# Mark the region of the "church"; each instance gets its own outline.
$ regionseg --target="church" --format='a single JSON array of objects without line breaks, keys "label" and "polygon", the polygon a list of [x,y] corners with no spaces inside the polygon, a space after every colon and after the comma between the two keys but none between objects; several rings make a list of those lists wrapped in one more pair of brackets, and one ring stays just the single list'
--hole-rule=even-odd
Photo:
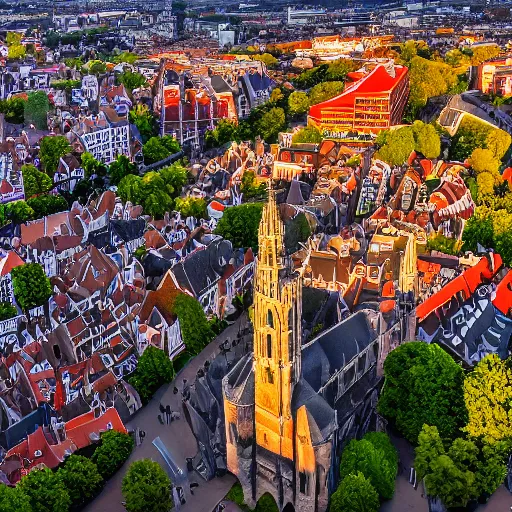
[{"label": "church", "polygon": [[225,426],[227,469],[239,478],[247,505],[253,508],[264,493],[271,493],[280,511],[322,512],[328,509],[329,497],[338,484],[339,462],[342,449],[348,441],[378,427],[378,419],[375,412],[384,358],[394,344],[401,343],[400,322],[384,318],[382,313],[373,309],[360,309],[313,339],[304,339],[301,330],[303,300],[302,269],[295,270],[284,250],[284,225],[280,218],[274,192],[270,191],[268,202],[264,207],[259,230],[259,253],[254,277],[253,351],[241,358],[222,380]]}]

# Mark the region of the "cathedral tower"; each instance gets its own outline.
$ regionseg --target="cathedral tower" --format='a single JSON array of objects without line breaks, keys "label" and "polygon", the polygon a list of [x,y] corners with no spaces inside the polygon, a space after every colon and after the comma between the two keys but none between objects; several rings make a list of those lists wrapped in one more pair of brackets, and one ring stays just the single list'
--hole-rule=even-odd
[{"label": "cathedral tower", "polygon": [[[284,247],[284,226],[279,215],[274,192],[270,189],[268,202],[264,207],[259,229],[259,250],[254,283],[254,367],[255,405],[254,414],[256,441],[256,477],[258,484],[253,491],[255,501],[264,492],[272,492],[280,509],[289,501],[293,502],[294,478],[294,425],[291,407],[292,393],[301,375],[301,301],[302,289],[299,275],[291,271]],[[269,485],[262,485],[262,480]]]}]

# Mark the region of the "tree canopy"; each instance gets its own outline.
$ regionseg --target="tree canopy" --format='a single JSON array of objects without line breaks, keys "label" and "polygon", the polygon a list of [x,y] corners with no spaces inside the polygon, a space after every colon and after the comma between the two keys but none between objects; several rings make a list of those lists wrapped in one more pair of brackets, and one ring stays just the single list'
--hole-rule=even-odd
[{"label": "tree canopy", "polygon": [[127,156],[123,155],[119,155],[115,161],[111,163],[108,169],[108,175],[109,175],[111,184],[118,185],[123,178],[128,175],[137,175],[138,171],[137,166],[133,163],[130,160]]},{"label": "tree canopy", "polygon": [[1,302],[0,305],[0,321],[2,321],[15,317],[17,314],[17,310],[15,306],[14,306],[9,302]]},{"label": "tree canopy", "polygon": [[309,99],[310,105],[314,105],[328,100],[337,96],[343,92],[345,87],[344,82],[338,81],[332,81],[328,82],[323,82],[316,85],[311,89],[309,95]]},{"label": "tree canopy", "polygon": [[79,507],[84,505],[97,495],[101,488],[103,483],[103,478],[99,473],[98,468],[95,463],[88,458],[83,456],[72,454],[66,460],[63,466],[58,469],[57,473],[64,484],[74,507]]},{"label": "tree canopy", "polygon": [[57,473],[48,468],[32,470],[30,473],[22,478],[18,485],[20,489],[29,499],[33,512],[67,512],[71,504],[71,500],[64,483]]},{"label": "tree canopy", "polygon": [[145,87],[147,84],[147,80],[145,76],[140,73],[136,72],[129,71],[125,71],[118,76],[118,81],[125,86],[126,90],[131,93],[135,89],[137,89],[141,87]]},{"label": "tree canopy", "polygon": [[342,481],[351,474],[355,474],[362,473],[369,481],[382,499],[391,499],[394,494],[395,481],[398,469],[398,456],[387,435],[383,433],[374,433],[369,439],[366,435],[362,440],[352,440],[343,451],[340,466],[340,476]]},{"label": "tree canopy", "polygon": [[260,61],[264,63],[268,68],[272,68],[276,67],[279,61],[272,55],[268,53],[264,53],[260,55],[253,55],[251,58],[254,60]]},{"label": "tree canopy", "polygon": [[182,198],[178,197],[175,202],[175,210],[181,213],[182,216],[187,217],[194,217],[198,219],[204,218],[203,219],[207,218],[207,205],[205,200],[201,198],[196,198],[190,197]]},{"label": "tree canopy", "polygon": [[29,164],[24,164],[21,169],[22,172],[24,189],[26,198],[30,198],[30,197],[48,192],[52,187],[53,183],[51,178],[45,173],[40,171],[33,165]]},{"label": "tree canopy", "polygon": [[153,112],[144,104],[137,104],[129,113],[129,121],[137,127],[141,136],[143,144],[145,143],[151,138],[157,135],[158,131],[158,125],[157,120]]},{"label": "tree canopy", "polygon": [[168,356],[164,351],[152,346],[148,346],[144,351],[138,361],[137,368],[133,374],[128,379],[130,384],[132,384],[139,394],[143,403],[147,404],[156,391],[163,385],[170,382],[174,376],[173,366]]},{"label": "tree canopy", "polygon": [[323,139],[321,132],[316,127],[312,126],[307,126],[294,133],[292,139],[292,143],[321,143]]},{"label": "tree canopy", "polygon": [[62,136],[46,136],[41,139],[40,144],[39,157],[45,171],[51,176],[56,172],[61,157],[66,155],[71,151],[71,147],[66,137]]},{"label": "tree canopy", "polygon": [[2,483],[0,486],[0,510],[3,512],[32,512],[32,507],[30,501],[29,496],[23,492],[20,486],[14,487],[10,487]]},{"label": "tree canopy", "polygon": [[471,437],[480,438],[489,442],[495,442],[512,436],[512,416],[510,412],[510,404],[512,400],[512,363],[511,359],[501,360],[497,354],[491,354],[480,361],[464,381],[464,397],[469,417],[468,423],[464,429]]},{"label": "tree canopy", "polygon": [[294,91],[289,95],[288,100],[288,109],[291,116],[296,117],[301,116],[307,113],[310,105],[309,99],[307,93],[300,91]]},{"label": "tree canopy", "polygon": [[183,340],[188,352],[192,354],[199,354],[214,337],[213,332],[200,303],[193,297],[184,293],[180,293],[175,300],[172,310],[178,317]]},{"label": "tree canopy", "polygon": [[271,143],[277,141],[278,134],[286,128],[286,120],[285,111],[279,107],[273,107],[262,115],[257,124],[257,132],[266,142]]},{"label": "tree canopy", "polygon": [[171,496],[171,483],[165,471],[161,468],[159,464],[149,459],[142,459],[132,463],[123,479],[122,486],[122,491],[125,502],[125,507],[128,512],[167,512],[172,508],[173,504]]},{"label": "tree canopy", "polygon": [[454,439],[466,422],[467,415],[463,394],[463,372],[461,367],[444,351],[438,345],[419,342],[411,342],[398,347],[389,354],[384,363],[385,384],[378,403],[379,413],[394,422],[399,432],[412,443],[416,443],[423,424],[437,426],[443,439]]},{"label": "tree canopy", "polygon": [[426,124],[421,121],[415,121],[412,126],[406,126],[399,128],[380,132],[376,140],[376,142],[379,147],[376,157],[392,165],[401,165],[406,162],[412,152],[415,151],[430,159],[436,158],[440,155],[441,149],[441,142],[440,137],[433,125]]},{"label": "tree canopy", "polygon": [[92,456],[92,461],[97,465],[100,475],[106,480],[110,478],[122,465],[126,461],[130,455],[134,445],[132,437],[128,434],[114,430],[109,430],[102,433],[100,444],[95,450]]},{"label": "tree canopy", "polygon": [[489,496],[502,484],[507,472],[507,459],[512,447],[510,442],[500,441],[491,445],[484,442],[476,442],[471,439],[458,438],[445,448],[437,428],[425,424],[419,434],[414,466],[420,479],[424,479],[427,492],[430,496],[436,496],[440,498],[446,507],[465,507],[471,500],[475,500],[482,496]]},{"label": "tree canopy", "polygon": [[343,479],[339,487],[331,496],[330,512],[378,512],[380,505],[378,493],[372,485],[369,479],[365,478],[364,473],[358,472],[359,473],[349,475]]},{"label": "tree canopy", "polygon": [[263,205],[260,203],[250,203],[226,208],[215,230],[215,233],[232,242],[234,248],[247,248],[252,247],[256,252],[258,247],[258,231],[261,218]]},{"label": "tree canopy", "polygon": [[27,263],[14,268],[11,271],[14,295],[18,304],[26,313],[28,310],[45,304],[52,294],[52,288],[49,280],[40,264],[36,263]]}]

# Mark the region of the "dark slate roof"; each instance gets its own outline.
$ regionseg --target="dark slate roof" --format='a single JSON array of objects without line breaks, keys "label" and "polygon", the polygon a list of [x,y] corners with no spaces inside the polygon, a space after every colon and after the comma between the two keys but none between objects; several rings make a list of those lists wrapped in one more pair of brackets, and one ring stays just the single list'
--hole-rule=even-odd
[{"label": "dark slate roof", "polygon": [[179,75],[173,70],[167,70],[165,74],[164,84],[167,85],[178,85],[179,83]]},{"label": "dark slate roof", "polygon": [[146,222],[144,219],[140,218],[139,219],[127,220],[110,220],[110,226],[111,230],[125,242],[138,239],[143,236],[145,230]]},{"label": "dark slate roof", "polygon": [[302,348],[302,375],[315,391],[319,390],[330,378],[345,366],[372,342],[375,336],[368,323],[365,313],[361,311],[354,314],[342,322],[321,334],[314,340]]},{"label": "dark slate roof", "polygon": [[232,243],[223,239],[218,239],[211,242],[206,248],[197,250],[192,253],[186,258],[173,267],[172,271],[180,286],[184,287],[190,291],[197,297],[204,290],[219,279],[222,275],[233,254]]},{"label": "dark slate roof", "polygon": [[[305,405],[308,412],[315,422],[320,432],[321,436],[314,436],[313,443],[316,444],[326,440],[336,427],[335,415],[334,411],[324,399],[322,396],[315,392],[313,388],[302,378],[295,387],[292,399],[292,410],[297,411],[301,406]],[[312,436],[314,433],[315,429],[311,428]]]},{"label": "dark slate roof", "polygon": [[219,75],[213,75],[211,78],[211,85],[215,91],[215,92],[219,93],[232,92],[232,90],[225,80]]},{"label": "dark slate roof", "polygon": [[290,186],[286,200],[286,203],[294,205],[304,205],[305,201],[302,195],[300,182],[297,180],[292,180]]},{"label": "dark slate roof", "polygon": [[273,81],[266,74],[262,75],[258,73],[247,73],[245,76],[247,77],[254,91],[261,91],[267,89],[273,85]]}]

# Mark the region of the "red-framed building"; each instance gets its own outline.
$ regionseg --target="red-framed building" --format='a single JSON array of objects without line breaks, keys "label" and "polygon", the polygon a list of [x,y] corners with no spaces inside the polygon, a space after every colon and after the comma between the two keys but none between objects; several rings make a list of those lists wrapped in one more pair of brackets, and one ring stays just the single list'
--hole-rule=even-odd
[{"label": "red-framed building", "polygon": [[324,102],[312,106],[309,111],[308,124],[315,126],[322,131],[325,137],[344,138],[344,134],[351,132],[356,132],[360,134],[376,134],[394,125],[401,124],[404,110],[407,103],[409,92],[409,77],[408,68],[404,66],[378,64],[373,70],[364,74],[359,72],[350,74],[357,80],[348,85],[343,93],[338,96]]}]

